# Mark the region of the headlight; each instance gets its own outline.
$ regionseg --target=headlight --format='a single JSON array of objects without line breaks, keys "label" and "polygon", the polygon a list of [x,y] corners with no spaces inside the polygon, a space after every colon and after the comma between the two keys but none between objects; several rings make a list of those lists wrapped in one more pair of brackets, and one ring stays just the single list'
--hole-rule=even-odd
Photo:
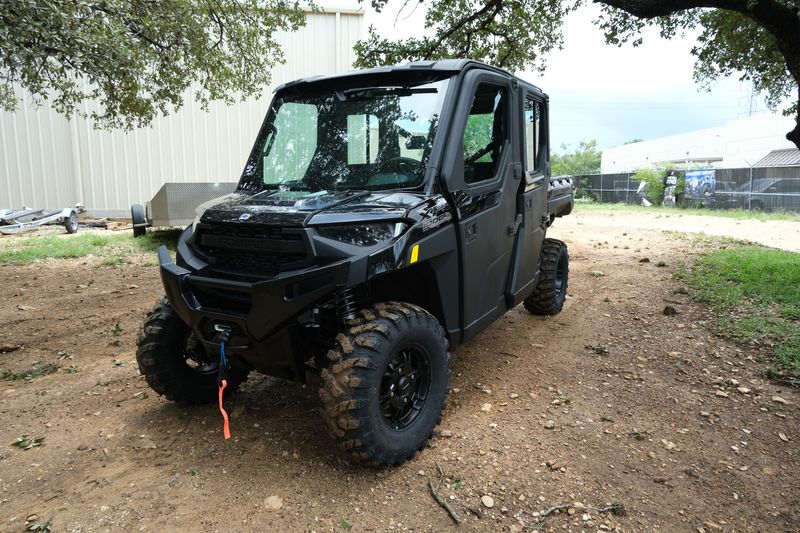
[{"label": "headlight", "polygon": [[377,223],[375,224],[365,224],[342,226],[325,226],[316,228],[318,233],[323,237],[358,246],[362,246],[366,247],[375,245],[388,240],[401,234],[407,226],[403,223]]}]

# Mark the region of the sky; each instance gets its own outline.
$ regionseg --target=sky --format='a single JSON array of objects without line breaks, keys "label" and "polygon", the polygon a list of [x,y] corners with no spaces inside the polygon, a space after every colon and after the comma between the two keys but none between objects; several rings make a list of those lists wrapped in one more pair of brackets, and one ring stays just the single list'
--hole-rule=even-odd
[{"label": "sky", "polygon": [[[553,51],[546,56],[548,66],[544,73],[522,72],[516,75],[538,86],[550,96],[551,148],[557,152],[576,148],[581,141],[596,139],[600,148],[616,146],[636,138],[649,139],[704,128],[723,126],[727,121],[746,116],[750,103],[750,85],[729,78],[714,84],[710,93],[700,88],[692,78],[694,60],[690,53],[695,38],[665,40],[660,38],[655,30],[646,32],[643,45],[635,48],[631,45],[617,47],[605,45],[601,30],[592,23],[599,12],[598,6],[590,4],[571,14],[564,23],[564,50]],[[400,38],[422,33],[424,24],[424,5],[412,12],[410,7],[397,16],[403,1],[391,0],[382,14],[374,13],[368,1],[361,4],[354,0],[349,0],[344,6],[361,7],[365,13],[365,29],[373,24],[383,37]]]}]

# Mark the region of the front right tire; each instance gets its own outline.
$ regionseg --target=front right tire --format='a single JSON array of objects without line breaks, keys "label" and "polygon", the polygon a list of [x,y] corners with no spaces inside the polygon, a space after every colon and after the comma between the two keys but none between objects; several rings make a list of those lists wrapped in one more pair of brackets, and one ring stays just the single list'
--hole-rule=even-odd
[{"label": "front right tire", "polygon": [[[136,356],[140,372],[148,384],[154,391],[172,401],[187,404],[203,404],[217,402],[217,374],[219,366],[218,360],[205,352],[189,327],[179,317],[166,299],[161,299],[149,314],[143,326],[143,330],[137,341],[137,349]],[[247,377],[248,372],[239,368],[233,367],[228,372],[225,396],[232,394]]]},{"label": "front right tire", "polygon": [[440,418],[448,385],[448,343],[438,320],[419,306],[400,302],[386,302],[363,310],[345,331],[337,335],[335,347],[327,353],[331,364],[322,370],[320,396],[323,403],[322,415],[331,436],[352,460],[377,465],[396,466],[411,458],[425,446]]}]

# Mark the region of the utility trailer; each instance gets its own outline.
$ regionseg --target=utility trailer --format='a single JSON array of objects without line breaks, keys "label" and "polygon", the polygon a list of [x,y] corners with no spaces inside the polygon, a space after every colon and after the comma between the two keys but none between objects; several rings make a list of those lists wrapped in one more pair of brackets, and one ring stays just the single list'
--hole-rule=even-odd
[{"label": "utility trailer", "polygon": [[78,231],[79,226],[77,213],[82,210],[79,205],[74,208],[66,208],[59,210],[48,210],[41,208],[30,208],[24,207],[20,210],[6,209],[0,209],[0,234],[10,235],[33,229],[44,225],[59,224],[63,225],[67,233],[72,234]]},{"label": "utility trailer", "polygon": [[151,200],[144,205],[134,203],[131,207],[131,215],[134,237],[145,235],[147,227],[184,227],[192,223],[196,215],[195,209],[204,203],[218,198],[235,190],[237,184],[233,182],[192,182],[188,183],[165,183]]}]

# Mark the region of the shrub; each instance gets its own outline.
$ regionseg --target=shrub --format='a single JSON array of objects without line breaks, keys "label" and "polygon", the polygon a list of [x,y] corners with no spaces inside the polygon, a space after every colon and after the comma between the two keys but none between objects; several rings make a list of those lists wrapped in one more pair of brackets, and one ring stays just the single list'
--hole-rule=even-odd
[{"label": "shrub", "polygon": [[631,178],[647,183],[646,196],[649,201],[655,205],[661,205],[663,200],[665,186],[664,185],[664,171],[647,168],[639,168]]}]

